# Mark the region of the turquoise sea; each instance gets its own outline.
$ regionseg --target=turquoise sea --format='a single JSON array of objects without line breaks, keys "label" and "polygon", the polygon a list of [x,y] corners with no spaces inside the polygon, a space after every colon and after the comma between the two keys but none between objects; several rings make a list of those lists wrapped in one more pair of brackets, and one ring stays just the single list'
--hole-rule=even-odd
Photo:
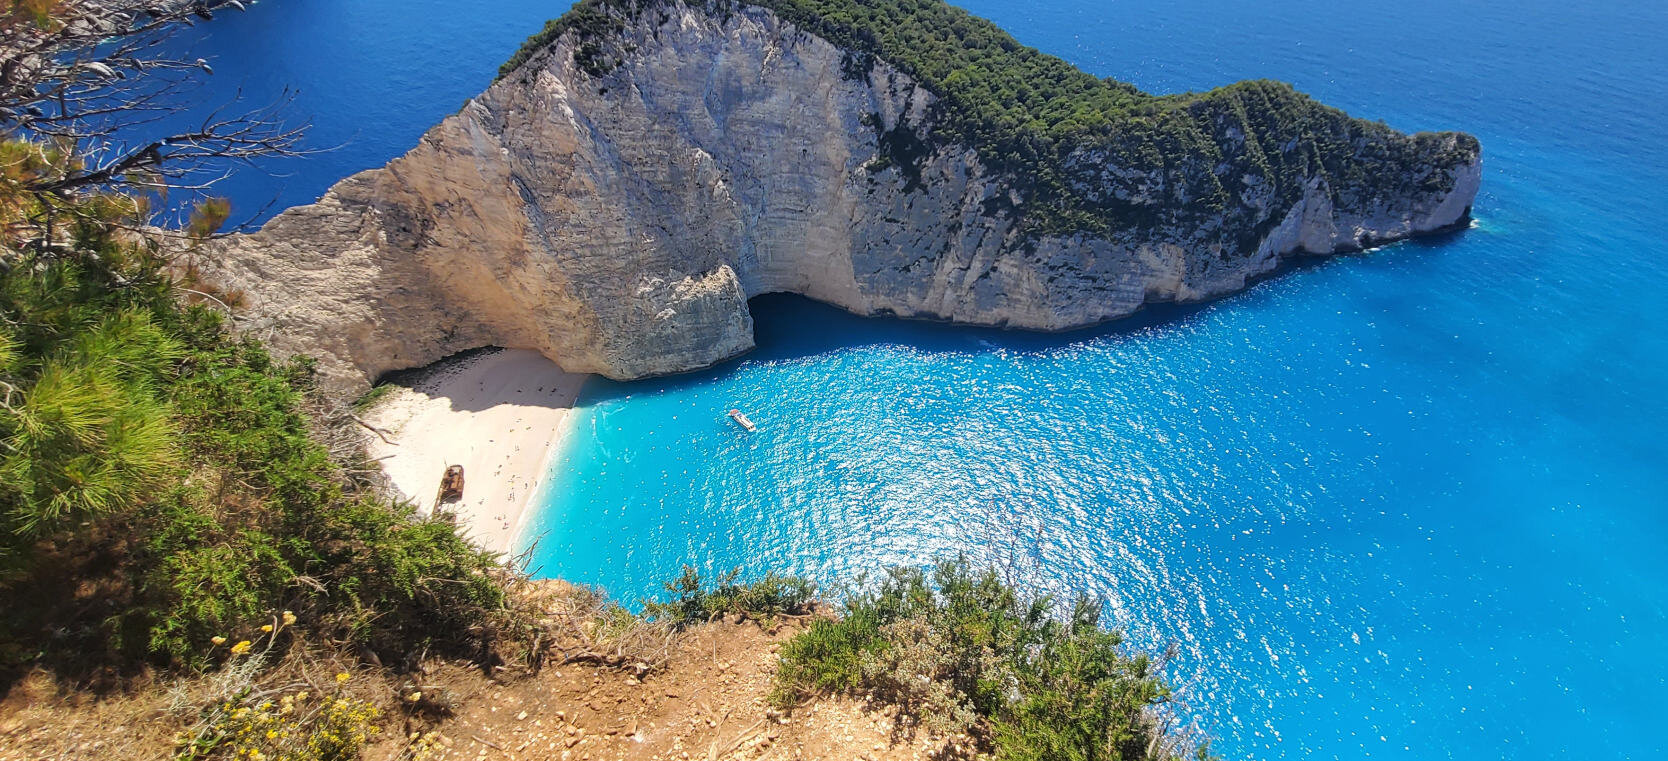
[{"label": "turquoise sea", "polygon": [[[651,594],[686,561],[705,569],[790,570],[834,582],[885,566],[960,553],[1010,564],[1033,589],[1100,594],[1136,648],[1177,650],[1169,671],[1191,716],[1229,759],[1656,759],[1668,752],[1668,290],[1662,228],[1668,200],[1668,5],[1656,0],[1573,3],[1548,0],[1265,0],[1050,0],[1026,3],[963,0],[1031,45],[1155,92],[1202,89],[1253,76],[1287,80],[1326,102],[1406,130],[1462,128],[1482,138],[1487,172],[1474,230],[1295,267],[1237,296],[1206,305],[1160,307],[1103,329],[1051,337],[857,318],[794,297],[757,299],[758,352],[707,373],[642,383],[590,382],[529,531],[541,573],[601,585],[627,600]],[[313,143],[336,151],[236,174],[224,188],[245,211],[312,200],[338,177],[391,159],[490,80],[498,63],[564,3],[509,0],[467,7],[430,0],[267,0],[180,39],[217,66],[206,100],[300,88],[294,112],[315,122]],[[761,427],[747,436],[723,416],[743,407]]]}]

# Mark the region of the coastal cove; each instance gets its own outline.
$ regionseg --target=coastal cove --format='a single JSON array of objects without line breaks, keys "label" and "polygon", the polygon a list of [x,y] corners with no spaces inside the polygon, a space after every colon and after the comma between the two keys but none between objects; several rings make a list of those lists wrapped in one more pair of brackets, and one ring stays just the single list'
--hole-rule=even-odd
[{"label": "coastal cove", "polygon": [[[496,446],[515,427],[515,493],[485,454],[468,468],[487,545],[531,550],[538,574],[602,586],[625,601],[654,596],[681,566],[805,573],[832,587],[889,565],[957,554],[1011,562],[1029,589],[1101,596],[1135,649],[1177,652],[1167,669],[1184,710],[1226,758],[1535,759],[1566,755],[1647,759],[1668,751],[1657,724],[1668,701],[1668,657],[1657,644],[1668,618],[1667,444],[1668,336],[1657,329],[1668,294],[1658,217],[1668,205],[1668,149],[1658,137],[1668,91],[1667,8],[1639,1],[1575,8],[1552,1],[1402,4],[1053,1],[1027,5],[976,0],[960,4],[1044,51],[1159,94],[1199,90],[1254,76],[1285,80],[1323,102],[1403,130],[1466,129],[1487,149],[1471,230],[1297,265],[1217,303],[1157,306],[1097,329],[1046,335],[861,318],[793,296],[753,298],[755,351],[700,373],[631,382],[543,383],[533,360],[472,384],[405,399],[410,417],[373,423],[416,433],[423,451],[395,481],[419,503],[431,500],[444,445]],[[215,64],[209,100],[296,84],[298,115],[318,122],[312,141],[341,149],[233,176],[223,189],[244,213],[310,202],[342,176],[388,162],[484,87],[521,40],[564,8],[518,0],[435,24],[456,9],[433,2],[266,0],[180,40]],[[749,435],[724,416],[734,406],[760,426]],[[362,35],[371,24],[399,24],[401,35]],[[515,390],[553,394],[522,408]],[[517,545],[514,506],[527,501]]]},{"label": "coastal cove", "polygon": [[449,466],[461,466],[465,481],[461,500],[444,506],[475,543],[493,552],[513,553],[543,474],[550,466],[550,458],[570,430],[569,414],[586,376],[565,373],[543,356],[528,350],[488,349],[457,356],[420,371],[393,375],[365,412],[365,424],[377,434],[367,444],[367,455],[380,464],[400,494],[428,515],[440,505],[434,489]]}]

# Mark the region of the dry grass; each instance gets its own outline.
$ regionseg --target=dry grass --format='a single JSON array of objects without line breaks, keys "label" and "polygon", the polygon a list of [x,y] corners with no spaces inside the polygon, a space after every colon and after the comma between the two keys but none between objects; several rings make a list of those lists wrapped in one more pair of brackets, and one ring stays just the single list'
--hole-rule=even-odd
[{"label": "dry grass", "polygon": [[498,665],[430,658],[406,673],[368,664],[325,643],[299,643],[267,666],[257,653],[218,671],[185,679],[142,674],[128,679],[122,688],[96,693],[61,681],[42,669],[14,682],[0,703],[0,761],[54,759],[98,761],[171,758],[176,737],[203,720],[203,707],[217,705],[231,695],[277,695],[303,689],[322,695],[336,687],[335,673],[354,672],[343,691],[380,708],[383,733],[365,752],[365,758],[404,761],[413,757],[413,743],[433,746],[424,759],[526,759],[539,761],[629,759],[868,759],[893,761],[928,758],[944,746],[925,736],[905,737],[886,714],[871,712],[848,698],[817,701],[785,717],[769,707],[779,647],[805,624],[788,620],[768,630],[729,618],[677,632],[661,625],[623,620],[596,592],[560,582],[521,582],[516,597],[541,631],[540,659],[493,659]]},{"label": "dry grass", "polygon": [[730,618],[691,628],[670,637],[660,666],[641,673],[635,666],[608,667],[586,657],[560,666],[554,661],[537,675],[488,677],[460,663],[431,663],[419,679],[425,690],[441,688],[453,710],[446,719],[411,729],[438,732],[441,740],[433,759],[503,759],[517,761],[605,761],[609,759],[726,760],[806,759],[896,761],[935,757],[944,744],[922,733],[909,738],[887,712],[871,711],[858,702],[842,698],[816,701],[784,716],[769,705],[780,645],[805,625],[796,621],[768,630]]},{"label": "dry grass", "polygon": [[62,680],[46,669],[36,669],[12,685],[0,703],[0,761],[47,759],[100,761],[172,758],[177,735],[190,732],[203,717],[203,709],[239,695],[256,700],[265,695],[307,688],[324,695],[336,688],[335,673],[357,671],[360,675],[343,686],[343,692],[397,712],[387,675],[363,667],[326,648],[299,647],[270,665],[260,655],[233,660],[220,670],[189,678],[167,677],[148,672],[131,678],[121,687],[97,692]]}]

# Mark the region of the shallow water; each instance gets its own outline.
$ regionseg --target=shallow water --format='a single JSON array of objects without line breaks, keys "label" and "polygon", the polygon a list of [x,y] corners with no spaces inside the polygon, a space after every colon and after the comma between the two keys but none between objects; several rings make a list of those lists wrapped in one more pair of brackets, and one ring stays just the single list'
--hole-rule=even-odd
[{"label": "shallow water", "polygon": [[[1668,749],[1659,726],[1668,704],[1668,547],[1667,340],[1661,328],[1668,278],[1657,227],[1667,205],[1668,7],[1659,2],[1459,2],[1055,0],[1025,3],[964,2],[1036,47],[1157,92],[1200,89],[1247,77],[1285,78],[1330,104],[1407,129],[1466,128],[1484,141],[1486,174],[1473,231],[1302,266],[1213,305],[1161,308],[1103,330],[1048,337],[854,318],[798,299],[756,300],[760,350],[741,361],[698,375],[632,384],[590,383],[534,523],[543,573],[604,585],[626,599],[651,593],[682,564],[800,571],[827,580],[955,552],[1013,562],[1036,588],[1100,594],[1138,647],[1179,647],[1171,673],[1194,715],[1228,758],[1656,758]],[[315,142],[348,146],[287,169],[287,179],[241,173],[229,187],[243,209],[309,200],[343,174],[382,163],[489,81],[496,64],[561,4],[513,0],[470,12],[429,0],[270,0],[210,27],[197,49],[217,58],[216,88],[302,86],[297,109],[318,121]],[[747,436],[723,415],[741,406],[761,427]]]}]

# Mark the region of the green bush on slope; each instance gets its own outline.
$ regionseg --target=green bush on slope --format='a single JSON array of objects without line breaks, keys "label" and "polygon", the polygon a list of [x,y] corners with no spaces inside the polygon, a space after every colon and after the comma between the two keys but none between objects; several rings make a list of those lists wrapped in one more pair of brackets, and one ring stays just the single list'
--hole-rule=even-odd
[{"label": "green bush on slope", "polygon": [[317,623],[317,630],[395,653],[428,641],[462,646],[504,608],[493,557],[472,547],[448,524],[414,521],[410,509],[358,487],[314,438],[304,408],[312,379],[308,364],[274,362],[256,341],[234,338],[217,312],[181,303],[154,244],[128,232],[142,205],[117,195],[40,198],[26,191],[33,172],[49,172],[54,159],[32,143],[10,139],[0,149],[15,159],[0,178],[0,224],[26,231],[48,202],[76,223],[51,247],[31,236],[0,239],[0,610],[0,669],[59,654],[67,661],[147,658],[181,664],[203,663],[218,657],[211,637],[237,639],[281,609],[294,609]]},{"label": "green bush on slope", "polygon": [[[813,695],[840,693],[870,696],[898,707],[903,718],[947,736],[971,736],[975,751],[990,751],[999,759],[1048,760],[1177,759],[1189,754],[1185,738],[1171,731],[1153,712],[1171,697],[1149,658],[1122,654],[1120,634],[1100,627],[1098,606],[1081,597],[1062,616],[1047,597],[1026,597],[989,570],[976,572],[963,560],[940,562],[930,574],[918,569],[892,569],[878,585],[861,588],[846,601],[842,618],[818,621],[784,646],[775,697],[784,706]],[[1209,757],[1207,748],[1190,751],[1199,758]]]},{"label": "green bush on slope", "polygon": [[816,598],[816,585],[802,577],[782,575],[772,571],[751,582],[738,582],[739,569],[723,573],[711,582],[705,581],[694,567],[685,564],[679,578],[664,585],[671,598],[665,602],[650,602],[645,607],[645,616],[680,626],[709,621],[729,613],[769,624],[777,617],[806,615],[812,611]]}]

